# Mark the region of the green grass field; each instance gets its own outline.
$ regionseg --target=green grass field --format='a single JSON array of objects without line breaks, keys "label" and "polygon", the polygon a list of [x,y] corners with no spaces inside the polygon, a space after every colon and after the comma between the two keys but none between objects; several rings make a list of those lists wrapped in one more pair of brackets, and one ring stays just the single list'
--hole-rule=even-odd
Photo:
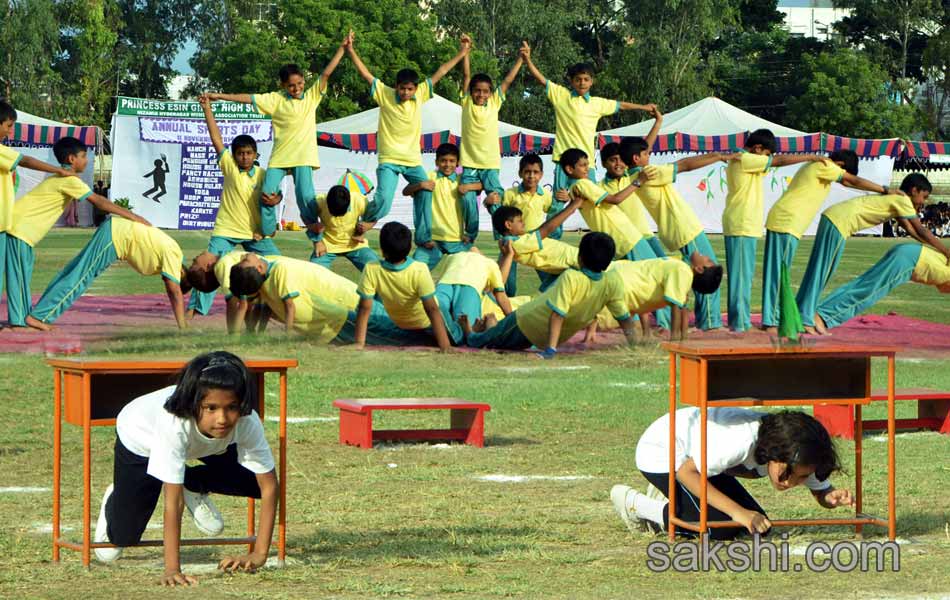
[{"label": "green grass field", "polygon": [[[41,355],[0,354],[0,392],[9,413],[0,448],[0,550],[5,558],[0,574],[0,598],[150,597],[297,598],[435,597],[440,598],[626,598],[927,597],[946,593],[950,584],[950,507],[945,496],[950,477],[950,439],[930,432],[902,436],[898,442],[898,532],[904,540],[899,573],[652,572],[647,566],[646,544],[664,538],[629,533],[614,514],[608,495],[613,483],[645,486],[634,468],[633,452],[640,432],[667,409],[667,361],[659,347],[589,352],[542,363],[526,355],[374,351],[358,352],[319,347],[271,331],[262,338],[228,337],[200,323],[183,335],[170,328],[132,332],[94,350],[97,355],[113,357],[188,356],[219,348],[247,355],[293,357],[301,362],[290,378],[290,416],[334,418],[333,399],[344,397],[452,396],[490,402],[485,449],[408,445],[366,451],[338,445],[335,420],[289,424],[288,567],[252,574],[222,575],[206,570],[228,549],[195,546],[182,549],[183,569],[200,577],[195,590],[162,590],[155,585],[163,567],[159,548],[131,549],[115,565],[80,568],[78,554],[65,550],[62,565],[50,562],[50,492],[11,493],[7,487],[50,487],[52,472],[52,376]],[[949,323],[950,306],[934,289],[907,284],[873,308]],[[64,432],[64,516],[71,535],[78,535],[81,500],[81,432],[69,425]],[[89,231],[56,231],[38,247],[34,292],[38,292],[88,237]],[[825,513],[803,488],[777,494],[762,480],[747,485],[772,516],[798,517]],[[869,436],[865,441],[865,507],[870,512],[882,513],[886,503],[886,445]],[[950,388],[946,359],[898,360],[898,385]],[[162,293],[158,278],[142,278],[123,265],[115,265],[90,290],[95,294]],[[853,239],[832,285],[838,285],[870,266],[893,242],[877,239]],[[113,430],[94,429],[93,511],[97,514],[101,492],[111,479]],[[853,532],[840,528],[787,529],[789,544],[854,541]],[[227,518],[226,534],[241,534],[246,515],[242,499],[215,498]],[[172,232],[189,258],[204,248],[208,234]],[[285,253],[305,258],[309,250],[299,234],[282,234],[277,242]],[[434,418],[383,415],[377,423],[393,428],[436,423]],[[849,487],[853,472],[853,443],[838,442],[847,472],[834,478],[838,487]],[[486,475],[575,477],[562,480],[538,479],[514,483],[481,480]],[[792,278],[801,274],[812,242],[804,240]],[[536,287],[536,276],[521,270],[522,291]],[[268,412],[276,414],[276,382],[268,390]],[[877,362],[873,385],[882,386],[884,365]],[[266,422],[267,433],[276,449],[276,423]],[[357,272],[341,260],[335,266],[350,278]],[[884,531],[869,527],[868,539],[881,539]],[[198,535],[186,515],[184,534]],[[899,407],[899,417],[914,414],[910,405]],[[722,239],[712,241],[722,257]],[[883,417],[880,405],[868,412]],[[161,537],[159,527],[146,535]]]}]

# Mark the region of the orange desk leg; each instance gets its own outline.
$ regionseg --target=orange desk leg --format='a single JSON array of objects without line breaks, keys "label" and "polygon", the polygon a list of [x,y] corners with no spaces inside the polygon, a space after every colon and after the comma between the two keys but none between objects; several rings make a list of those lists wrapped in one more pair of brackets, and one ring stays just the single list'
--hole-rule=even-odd
[{"label": "orange desk leg", "polygon": [[83,393],[83,441],[84,445],[83,454],[83,483],[84,487],[83,508],[83,529],[82,562],[83,566],[88,568],[90,564],[91,538],[90,516],[91,510],[91,374],[83,373],[82,385]]},{"label": "orange desk leg", "polygon": [[53,373],[54,377],[54,411],[53,470],[53,492],[52,525],[53,553],[52,560],[57,563],[60,559],[60,548],[58,544],[60,534],[61,462],[62,398],[62,373],[56,368]]},{"label": "orange desk leg", "polygon": [[[855,496],[854,496],[856,516],[861,514],[863,510],[863,407],[855,404],[854,411],[855,418],[854,423],[855,463]],[[863,533],[863,524],[855,524],[855,531],[856,535],[861,536]]]},{"label": "orange desk leg", "polygon": [[700,366],[699,383],[701,422],[700,437],[701,466],[700,471],[701,476],[700,499],[700,514],[699,531],[700,535],[707,533],[708,505],[708,496],[707,489],[708,485],[707,476],[707,419],[708,415],[707,396],[707,378],[708,364],[706,360],[700,360]]},{"label": "orange desk leg", "polygon": [[677,357],[676,353],[670,352],[670,359],[669,372],[670,376],[669,387],[669,460],[668,501],[668,538],[672,543],[675,539],[675,525],[673,521],[676,513],[676,490],[675,467],[675,418],[677,394],[677,367],[676,363]]},{"label": "orange desk leg", "polygon": [[278,564],[282,566],[285,562],[286,552],[286,492],[287,488],[286,469],[287,441],[287,370],[281,370],[279,374],[279,401],[280,405],[279,440],[279,496],[278,519]]},{"label": "orange desk leg", "polygon": [[896,458],[895,435],[896,431],[895,412],[895,358],[892,353],[888,358],[888,508],[889,512],[888,519],[888,536],[891,541],[896,540]]}]

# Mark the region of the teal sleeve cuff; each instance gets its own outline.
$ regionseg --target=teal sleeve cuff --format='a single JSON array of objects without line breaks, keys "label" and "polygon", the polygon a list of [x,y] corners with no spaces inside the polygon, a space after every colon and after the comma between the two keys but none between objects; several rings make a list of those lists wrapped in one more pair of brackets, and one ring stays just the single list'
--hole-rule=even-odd
[{"label": "teal sleeve cuff", "polygon": [[420,300],[424,300],[422,301],[435,297],[435,292],[431,293],[426,295],[420,296]]},{"label": "teal sleeve cuff", "polygon": [[616,104],[615,108],[614,113],[615,114],[621,111],[621,103],[619,100],[617,102],[616,100]]},{"label": "teal sleeve cuff", "polygon": [[15,160],[10,168],[10,172],[17,168],[23,157],[23,153],[20,153]]},{"label": "teal sleeve cuff", "polygon": [[493,293],[505,292],[505,288],[503,287],[499,288],[495,288],[493,289]]},{"label": "teal sleeve cuff", "polygon": [[773,157],[772,155],[769,155],[767,163],[764,169],[764,172],[766,172],[772,167]]},{"label": "teal sleeve cuff", "polygon": [[251,104],[255,111],[261,114],[263,114],[261,110],[258,107],[256,103],[256,94],[251,94]]},{"label": "teal sleeve cuff", "polygon": [[91,196],[93,192],[91,191],[90,191],[75,199],[79,201],[86,200]]},{"label": "teal sleeve cuff", "polygon": [[375,295],[369,294],[367,294],[361,291],[358,291],[358,296],[363,299],[369,299],[371,300],[375,298]]},{"label": "teal sleeve cuff", "polygon": [[543,248],[543,239],[540,233],[540,230],[536,230],[535,233],[537,240],[539,249]]},{"label": "teal sleeve cuff", "polygon": [[631,319],[631,314],[628,312],[627,312],[622,315],[613,317],[620,323],[624,322]]},{"label": "teal sleeve cuff", "polygon": [[282,300],[292,299],[297,297],[300,295],[299,292],[292,292],[287,294],[282,297]]},{"label": "teal sleeve cuff", "polygon": [[180,285],[180,281],[179,278],[173,276],[163,271],[161,274],[162,278],[173,282],[176,284]]},{"label": "teal sleeve cuff", "polygon": [[673,173],[672,182],[675,182],[678,174],[678,163],[674,163],[673,168]]},{"label": "teal sleeve cuff", "polygon": [[371,97],[375,97],[375,93],[377,85],[378,79],[379,78],[374,78],[374,79],[371,85],[370,93]]},{"label": "teal sleeve cuff", "polygon": [[557,307],[549,300],[548,301],[547,299],[546,304],[552,311],[556,313],[562,317],[566,317],[566,312],[563,311]]},{"label": "teal sleeve cuff", "polygon": [[594,202],[595,206],[599,206],[602,202],[609,194],[605,192]]},{"label": "teal sleeve cuff", "polygon": [[664,296],[664,300],[669,303],[669,304],[674,305],[680,308],[685,308],[685,304],[678,301],[668,296]]}]

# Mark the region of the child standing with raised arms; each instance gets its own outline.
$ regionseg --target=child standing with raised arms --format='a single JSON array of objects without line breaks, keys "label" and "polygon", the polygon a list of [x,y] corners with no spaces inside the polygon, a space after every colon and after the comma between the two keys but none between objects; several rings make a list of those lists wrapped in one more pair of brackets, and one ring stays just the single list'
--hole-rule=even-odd
[{"label": "child standing with raised arms", "polygon": [[[123,547],[139,543],[162,493],[164,497],[163,518],[165,571],[159,583],[168,586],[197,584],[197,579],[182,572],[180,561],[181,520],[184,506],[191,513],[199,530],[210,536],[218,535],[225,528],[221,515],[207,495],[213,493],[261,499],[259,528],[251,553],[226,557],[218,563],[221,570],[252,570],[263,566],[267,560],[278,502],[278,488],[273,455],[266,439],[260,418],[254,409],[256,394],[251,377],[241,359],[229,352],[217,351],[195,357],[181,371],[176,384],[138,398],[120,410],[116,424],[114,479],[105,491],[95,534],[95,543],[110,542],[118,547],[95,548],[98,560],[110,563],[120,557]],[[187,466],[186,461],[201,460],[201,465]]]}]

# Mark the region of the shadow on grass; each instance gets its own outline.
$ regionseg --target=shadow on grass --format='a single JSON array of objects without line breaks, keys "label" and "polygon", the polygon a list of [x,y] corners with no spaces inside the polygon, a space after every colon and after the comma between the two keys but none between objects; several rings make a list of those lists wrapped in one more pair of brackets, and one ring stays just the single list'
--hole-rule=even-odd
[{"label": "shadow on grass", "polygon": [[541,445],[540,441],[533,439],[521,437],[493,436],[485,436],[485,443],[486,447],[528,446],[535,445]]}]

